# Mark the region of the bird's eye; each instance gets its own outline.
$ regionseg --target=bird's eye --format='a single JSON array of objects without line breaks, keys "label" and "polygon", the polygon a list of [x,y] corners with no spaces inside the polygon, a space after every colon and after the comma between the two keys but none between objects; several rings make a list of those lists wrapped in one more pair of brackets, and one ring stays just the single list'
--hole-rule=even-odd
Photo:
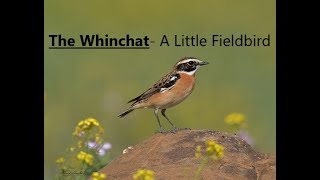
[{"label": "bird's eye", "polygon": [[189,61],[188,63],[189,65],[193,65],[194,63],[194,61]]}]

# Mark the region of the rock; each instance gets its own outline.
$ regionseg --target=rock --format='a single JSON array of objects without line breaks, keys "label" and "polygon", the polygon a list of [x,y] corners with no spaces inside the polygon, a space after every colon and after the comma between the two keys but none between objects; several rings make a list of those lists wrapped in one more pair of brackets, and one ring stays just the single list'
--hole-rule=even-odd
[{"label": "rock", "polygon": [[201,159],[195,159],[195,149],[198,144],[205,148],[205,141],[212,140],[219,144],[223,145],[225,149],[224,157],[218,161],[209,161],[201,173],[200,179],[209,180],[222,180],[226,179],[247,180],[255,179],[263,180],[276,179],[276,155],[264,154],[257,152],[249,145],[237,136],[221,132],[206,130],[180,130],[174,134],[170,133],[163,134],[158,133],[138,144],[123,151],[125,152],[99,171],[107,174],[107,179],[132,180],[135,173],[139,168],[154,170],[156,180],[175,180],[184,179],[182,180],[194,179],[196,171],[200,165]]}]

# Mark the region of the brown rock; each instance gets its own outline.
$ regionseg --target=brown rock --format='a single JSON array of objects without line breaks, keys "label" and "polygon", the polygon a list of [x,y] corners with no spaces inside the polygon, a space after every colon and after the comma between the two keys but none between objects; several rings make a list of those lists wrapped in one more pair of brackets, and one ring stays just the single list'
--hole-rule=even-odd
[{"label": "brown rock", "polygon": [[200,179],[209,180],[232,180],[230,179],[243,180],[259,179],[263,180],[276,179],[276,159],[275,155],[264,154],[257,152],[249,145],[237,136],[221,132],[205,130],[182,130],[175,133],[170,133],[162,134],[158,133],[132,148],[127,149],[126,152],[114,160],[100,171],[107,174],[107,179],[131,180],[134,173],[140,168],[154,170],[156,180],[188,180],[194,179],[196,171],[200,165],[201,159],[195,159],[195,149],[198,144],[204,147],[207,140],[213,140],[219,144],[223,145],[225,149],[225,155],[220,161],[209,161],[200,175]]}]

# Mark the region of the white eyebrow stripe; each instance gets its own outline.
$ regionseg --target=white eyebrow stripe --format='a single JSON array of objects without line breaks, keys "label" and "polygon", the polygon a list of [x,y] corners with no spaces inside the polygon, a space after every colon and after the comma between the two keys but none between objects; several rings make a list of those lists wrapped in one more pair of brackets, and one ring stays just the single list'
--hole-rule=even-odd
[{"label": "white eyebrow stripe", "polygon": [[178,64],[182,64],[190,61],[202,62],[200,60],[196,59],[187,59],[185,60],[184,60],[178,63]]}]

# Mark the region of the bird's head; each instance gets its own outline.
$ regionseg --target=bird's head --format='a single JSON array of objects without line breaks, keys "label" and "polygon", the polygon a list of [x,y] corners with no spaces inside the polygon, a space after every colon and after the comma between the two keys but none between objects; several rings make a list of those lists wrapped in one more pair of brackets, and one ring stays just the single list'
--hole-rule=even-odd
[{"label": "bird's head", "polygon": [[186,57],[181,59],[175,64],[174,69],[175,71],[179,73],[185,73],[189,75],[194,75],[195,73],[201,66],[209,64],[208,62],[202,61],[196,58],[192,57]]}]

